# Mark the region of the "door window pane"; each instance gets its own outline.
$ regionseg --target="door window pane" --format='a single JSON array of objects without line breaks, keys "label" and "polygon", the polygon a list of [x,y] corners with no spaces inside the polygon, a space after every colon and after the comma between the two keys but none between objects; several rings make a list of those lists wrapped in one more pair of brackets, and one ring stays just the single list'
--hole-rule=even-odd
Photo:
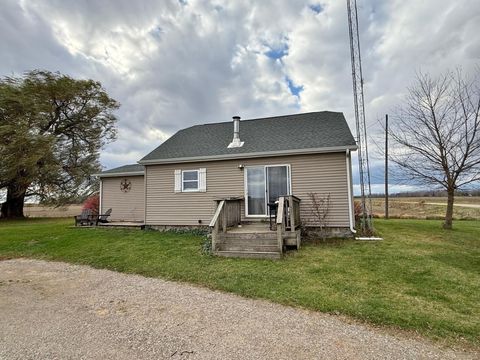
[{"label": "door window pane", "polygon": [[247,168],[247,181],[248,203],[248,215],[266,215],[265,202],[265,171],[263,166],[261,167],[255,167]]},{"label": "door window pane", "polygon": [[273,167],[267,167],[267,182],[268,198],[268,202],[272,203],[278,200],[279,196],[289,195],[288,172],[287,166],[275,166]]}]

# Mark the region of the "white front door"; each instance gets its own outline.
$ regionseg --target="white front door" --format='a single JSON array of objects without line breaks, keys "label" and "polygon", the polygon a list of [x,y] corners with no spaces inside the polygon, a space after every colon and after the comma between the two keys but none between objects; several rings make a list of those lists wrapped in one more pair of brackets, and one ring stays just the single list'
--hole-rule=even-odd
[{"label": "white front door", "polygon": [[290,195],[290,167],[287,165],[269,165],[267,166],[253,166],[245,168],[245,188],[246,210],[246,216],[267,216],[268,209],[267,204],[277,201],[279,196],[286,195]]}]

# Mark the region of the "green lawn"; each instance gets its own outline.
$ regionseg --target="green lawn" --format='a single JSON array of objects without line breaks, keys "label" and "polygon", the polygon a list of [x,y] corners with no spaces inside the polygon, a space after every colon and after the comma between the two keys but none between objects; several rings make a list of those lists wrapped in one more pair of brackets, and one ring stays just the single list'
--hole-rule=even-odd
[{"label": "green lawn", "polygon": [[279,261],[218,258],[202,255],[200,249],[202,238],[189,234],[162,233],[151,231],[79,228],[72,228],[72,219],[38,219],[22,221],[0,221],[0,258],[29,257],[64,261],[148,276],[190,282],[250,297],[262,298],[284,304],[304,307],[319,311],[344,314],[373,323],[417,331],[423,335],[453,343],[465,342],[476,347],[480,344],[480,221],[456,221],[454,231],[443,232],[439,221],[415,220],[375,220],[376,227],[385,240],[381,242],[369,243],[344,240],[326,244],[308,245]]}]

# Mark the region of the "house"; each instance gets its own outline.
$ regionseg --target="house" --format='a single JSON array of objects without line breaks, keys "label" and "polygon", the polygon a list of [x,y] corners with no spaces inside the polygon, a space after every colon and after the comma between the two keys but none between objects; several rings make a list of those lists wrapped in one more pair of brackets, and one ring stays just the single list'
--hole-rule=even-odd
[{"label": "house", "polygon": [[[319,225],[312,213],[312,202],[308,193],[331,197],[326,226],[334,233],[345,235],[354,233],[354,222],[351,171],[351,152],[358,148],[342,113],[324,111],[246,120],[234,116],[233,121],[196,125],[179,131],[135,164],[108,170],[98,174],[101,181],[100,202],[102,211],[112,207],[111,221],[142,221],[147,227],[161,230],[180,227],[210,226],[213,230],[214,241],[220,244],[237,231],[236,238],[247,238],[249,224],[251,233],[265,233],[267,237],[278,239],[280,246],[291,244],[299,245],[300,224],[305,228],[315,228]],[[264,224],[269,221],[269,205],[278,208],[273,227],[284,233],[278,235]]]}]

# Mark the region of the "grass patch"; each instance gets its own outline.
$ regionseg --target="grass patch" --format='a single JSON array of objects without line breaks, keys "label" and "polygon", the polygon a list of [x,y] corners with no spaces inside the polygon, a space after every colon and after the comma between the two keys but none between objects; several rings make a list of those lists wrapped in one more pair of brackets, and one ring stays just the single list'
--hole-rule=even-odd
[{"label": "grass patch", "polygon": [[453,231],[442,231],[440,221],[418,220],[376,220],[375,225],[379,233],[386,239],[382,242],[369,243],[346,240],[307,246],[279,261],[218,258],[201,254],[202,236],[189,234],[115,229],[73,228],[71,219],[33,219],[21,221],[0,221],[0,258],[27,257],[63,261],[147,276],[194,283],[250,297],[267,299],[276,302],[325,312],[345,314],[364,321],[416,331],[429,337],[455,343],[465,342],[475,346],[480,346],[480,222],[470,221],[455,222]]}]

